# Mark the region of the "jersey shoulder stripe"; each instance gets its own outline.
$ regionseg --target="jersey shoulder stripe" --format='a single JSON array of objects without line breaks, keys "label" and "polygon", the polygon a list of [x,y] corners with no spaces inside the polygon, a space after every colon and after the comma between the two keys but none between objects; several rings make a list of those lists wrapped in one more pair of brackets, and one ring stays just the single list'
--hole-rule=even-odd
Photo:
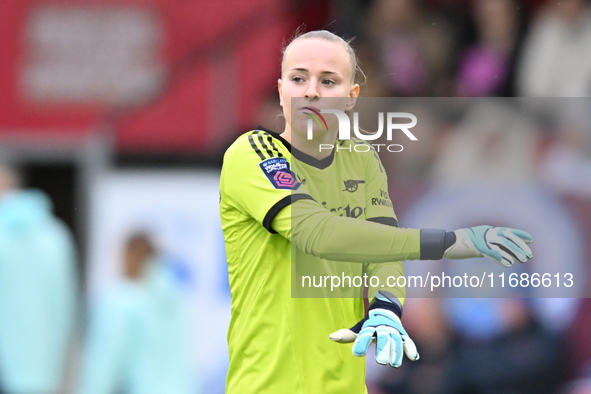
[{"label": "jersey shoulder stripe", "polygon": [[256,133],[261,133],[267,141],[273,152],[278,157],[283,157],[283,154],[279,151],[277,147],[273,141],[274,137],[269,133],[263,130],[257,130],[253,133],[258,134]]},{"label": "jersey shoulder stripe", "polygon": [[261,160],[265,160],[266,158],[262,151],[260,150],[258,145],[256,144],[255,139],[254,139],[252,134],[249,134],[248,137],[250,144],[253,149],[257,154]]},{"label": "jersey shoulder stripe", "polygon": [[283,157],[283,155],[277,148],[273,141],[273,136],[267,132],[263,130],[253,130],[252,134],[257,136],[258,141],[260,145],[270,158],[277,157]]},{"label": "jersey shoulder stripe", "polygon": [[265,160],[276,157],[284,157],[284,155],[278,148],[276,144],[279,141],[274,141],[274,136],[264,130],[257,129],[247,133],[246,134],[251,147],[256,153],[261,160]]}]

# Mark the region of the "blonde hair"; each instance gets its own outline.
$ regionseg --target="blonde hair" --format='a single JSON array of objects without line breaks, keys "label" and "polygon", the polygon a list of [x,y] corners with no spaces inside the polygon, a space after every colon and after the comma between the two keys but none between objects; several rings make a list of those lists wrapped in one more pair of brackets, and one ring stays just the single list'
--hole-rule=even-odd
[{"label": "blonde hair", "polygon": [[352,84],[359,83],[360,76],[364,79],[366,79],[365,75],[359,66],[356,54],[351,45],[350,44],[353,39],[346,40],[335,34],[326,30],[318,30],[305,33],[301,33],[300,29],[298,29],[295,34],[295,35],[287,45],[285,45],[282,51],[281,72],[283,73],[286,52],[295,41],[306,39],[315,38],[322,39],[327,41],[341,44],[346,50],[350,60],[352,75]]}]

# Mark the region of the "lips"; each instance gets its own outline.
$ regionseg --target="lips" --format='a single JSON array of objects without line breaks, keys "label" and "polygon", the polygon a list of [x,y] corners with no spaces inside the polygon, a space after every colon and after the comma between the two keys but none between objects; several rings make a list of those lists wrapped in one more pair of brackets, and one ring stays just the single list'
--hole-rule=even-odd
[{"label": "lips", "polygon": [[305,107],[301,107],[300,110],[307,110],[312,112],[320,116],[320,109],[316,107],[312,106],[307,106]]}]

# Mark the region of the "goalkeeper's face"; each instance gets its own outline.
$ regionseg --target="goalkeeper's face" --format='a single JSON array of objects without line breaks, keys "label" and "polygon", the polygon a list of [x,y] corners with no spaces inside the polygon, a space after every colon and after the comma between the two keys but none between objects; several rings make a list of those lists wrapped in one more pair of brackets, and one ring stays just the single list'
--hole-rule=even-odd
[{"label": "goalkeeper's face", "polygon": [[[355,101],[350,99],[357,97],[359,93],[359,85],[353,83],[353,67],[347,49],[340,43],[317,38],[307,38],[294,41],[288,48],[284,55],[282,78],[277,81],[281,104],[286,121],[286,133],[294,132],[306,136],[307,126],[311,114],[318,118],[319,111],[323,109],[337,109],[343,111],[350,109]],[[337,117],[333,115],[328,115],[323,117],[327,124],[328,128],[321,122],[313,122],[314,140],[318,136],[329,133],[335,140],[338,129]],[[292,98],[303,98],[295,99],[292,104]]]}]

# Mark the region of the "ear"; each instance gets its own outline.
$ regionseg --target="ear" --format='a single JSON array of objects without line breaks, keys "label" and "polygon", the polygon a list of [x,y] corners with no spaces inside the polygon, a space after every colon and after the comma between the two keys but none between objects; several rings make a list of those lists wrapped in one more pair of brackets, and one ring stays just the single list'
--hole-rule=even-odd
[{"label": "ear", "polygon": [[280,101],[280,106],[283,106],[282,91],[282,80],[280,79],[278,79],[278,90]]},{"label": "ear", "polygon": [[356,100],[359,95],[359,91],[360,89],[359,84],[354,84],[351,89],[349,95],[350,99],[348,101],[346,105],[346,110],[349,111],[353,108],[356,102]]}]

